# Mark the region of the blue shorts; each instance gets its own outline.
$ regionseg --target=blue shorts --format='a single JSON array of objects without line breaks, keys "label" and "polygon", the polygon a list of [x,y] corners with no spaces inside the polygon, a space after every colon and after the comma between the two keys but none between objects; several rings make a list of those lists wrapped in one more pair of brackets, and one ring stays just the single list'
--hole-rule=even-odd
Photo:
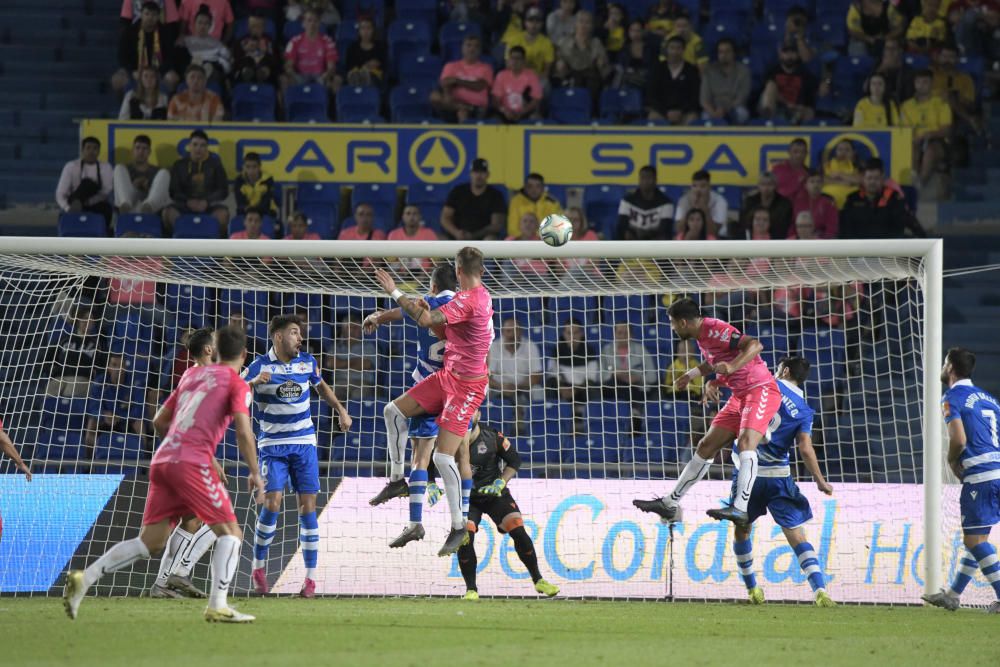
[{"label": "blue shorts", "polygon": [[436,438],[438,434],[439,429],[436,421],[437,415],[422,414],[409,419],[409,437],[414,438]]},{"label": "blue shorts", "polygon": [[[776,523],[783,528],[795,528],[811,520],[813,516],[808,500],[800,491],[797,485],[791,477],[758,477],[755,482],[747,508],[750,523],[769,512]],[[735,498],[736,484],[736,473],[734,473],[731,500]]]},{"label": "blue shorts", "polygon": [[317,453],[317,447],[310,445],[296,444],[294,445],[273,445],[259,448],[260,469],[265,481],[265,490],[269,492],[278,491],[283,492],[289,487],[298,494],[315,494],[319,492],[319,469]]},{"label": "blue shorts", "polygon": [[992,480],[984,482],[962,485],[960,501],[961,524],[964,533],[976,535],[988,535],[992,526],[1000,522],[1000,480]]}]

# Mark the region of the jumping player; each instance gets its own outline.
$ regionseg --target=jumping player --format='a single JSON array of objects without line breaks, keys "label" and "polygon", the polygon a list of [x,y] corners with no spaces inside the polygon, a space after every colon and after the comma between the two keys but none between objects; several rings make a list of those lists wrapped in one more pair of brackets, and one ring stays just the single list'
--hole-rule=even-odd
[{"label": "jumping player", "polygon": [[996,398],[973,384],[971,378],[977,360],[971,351],[960,348],[950,348],[947,353],[940,380],[949,387],[942,398],[942,409],[949,436],[948,462],[955,475],[962,480],[960,507],[964,545],[968,551],[951,585],[937,593],[921,596],[929,604],[953,611],[958,609],[960,596],[971,580],[977,566],[998,597],[986,610],[991,614],[1000,614],[1000,564],[995,547],[987,541],[992,527],[1000,521],[1000,406]]},{"label": "jumping player", "polygon": [[240,613],[227,605],[227,595],[238,565],[242,531],[237,522],[227,490],[221,483],[211,464],[217,446],[231,420],[235,427],[239,449],[249,469],[249,483],[258,503],[263,501],[264,485],[259,471],[249,413],[251,390],[238,373],[246,358],[246,334],[237,327],[227,327],[216,332],[216,348],[221,363],[188,371],[153,419],[155,432],[165,435],[151,462],[149,476],[150,481],[142,528],[137,538],[118,543],[87,568],[68,573],[64,593],[64,606],[70,618],[75,619],[86,591],[102,577],[162,550],[166,544],[174,522],[182,516],[193,514],[210,526],[218,537],[212,560],[212,582],[205,619],[211,622],[244,623],[254,621],[254,616]]},{"label": "jumping player", "polygon": [[269,325],[272,346],[268,353],[255,359],[244,372],[244,377],[254,390],[262,472],[266,480],[266,499],[257,519],[252,580],[256,591],[263,595],[269,591],[265,568],[269,547],[273,539],[285,489],[289,484],[298,495],[300,543],[306,570],[300,595],[308,599],[315,596],[319,533],[315,499],[320,489],[316,431],[311,413],[310,386],[337,412],[341,431],[347,431],[353,422],[334,392],[321,377],[317,361],[311,354],[301,351],[303,337],[299,318],[293,314],[273,317]]},{"label": "jumping player", "polygon": [[781,403],[781,395],[774,378],[759,355],[763,348],[759,341],[743,334],[734,326],[718,319],[703,317],[697,304],[690,299],[684,298],[673,303],[668,310],[671,327],[682,340],[695,339],[706,361],[680,377],[675,384],[677,391],[683,390],[691,380],[713,372],[717,374],[717,382],[732,389],[732,396],[713,420],[709,431],[700,441],[691,459],[686,465],[669,496],[650,500],[635,499],[632,504],[642,511],[659,514],[665,522],[681,521],[680,499],[709,471],[712,460],[724,446],[736,439],[740,466],[735,497],[732,506],[707,511],[710,517],[732,521],[741,527],[749,524],[747,508],[758,470],[757,447]]},{"label": "jumping player", "polygon": [[[0,450],[10,458],[14,463],[17,469],[24,474],[27,482],[31,482],[32,478],[32,474],[28,465],[23,461],[8,434],[5,432],[2,420],[0,420]],[[0,515],[0,537],[2,537],[2,530],[3,526],[2,519]]]},{"label": "jumping player", "polygon": [[477,410],[473,418],[473,427],[467,436],[469,441],[468,451],[473,473],[474,490],[471,497],[467,526],[471,538],[458,549],[458,562],[467,589],[464,600],[479,600],[476,582],[477,558],[474,546],[474,537],[484,513],[492,519],[499,532],[509,534],[514,544],[518,556],[530,574],[536,592],[551,598],[559,593],[559,588],[543,579],[539,570],[538,561],[533,542],[525,529],[521,512],[508,487],[509,481],[516,476],[521,464],[521,460],[514,443],[494,428],[479,421],[480,415]]},{"label": "jumping player", "polygon": [[468,535],[463,514],[463,505],[467,507],[472,485],[471,480],[462,481],[455,458],[468,430],[470,419],[483,401],[488,381],[486,358],[493,339],[493,311],[491,297],[483,285],[484,259],[480,250],[466,246],[456,255],[456,275],[460,290],[452,300],[431,311],[424,300],[407,296],[397,289],[393,278],[384,269],[375,271],[378,283],[420,327],[429,328],[446,343],[443,358],[443,368],[433,373],[385,407],[384,414],[390,448],[403,449],[408,438],[408,418],[423,414],[436,414],[439,431],[433,460],[443,479],[452,520],[451,530],[438,555],[445,556],[455,552]]}]

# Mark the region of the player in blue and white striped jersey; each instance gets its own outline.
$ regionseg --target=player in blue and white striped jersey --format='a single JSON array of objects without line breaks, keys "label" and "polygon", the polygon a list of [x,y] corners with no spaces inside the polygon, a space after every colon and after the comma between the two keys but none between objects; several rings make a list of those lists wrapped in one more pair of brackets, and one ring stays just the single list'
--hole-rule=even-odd
[{"label": "player in blue and white striped jersey", "polygon": [[[808,360],[800,357],[786,357],[780,361],[775,375],[781,394],[781,403],[767,430],[764,441],[757,447],[758,473],[748,499],[749,525],[742,527],[736,524],[733,547],[740,573],[752,604],[764,604],[764,592],[757,584],[753,569],[751,526],[754,521],[768,512],[781,528],[812,588],[817,606],[832,607],[836,605],[825,590],[825,581],[815,549],[808,541],[803,526],[813,517],[809,503],[791,476],[790,451],[797,446],[804,463],[822,494],[832,495],[832,488],[821,473],[811,439],[814,411],[806,402],[801,387],[808,377],[810,366]],[[711,382],[706,388],[706,399],[717,400],[718,388]],[[737,448],[734,442],[734,463],[739,464]],[[734,471],[733,500],[738,490]]]},{"label": "player in blue and white striped jersey", "polygon": [[1000,405],[996,398],[973,384],[971,378],[975,365],[975,356],[970,350],[952,347],[947,353],[940,378],[948,387],[942,398],[942,410],[949,437],[948,462],[953,472],[962,482],[960,509],[964,544],[968,552],[964,557],[951,585],[937,593],[921,596],[927,603],[954,611],[959,607],[959,599],[978,567],[998,597],[987,610],[990,614],[1000,614],[1000,562],[995,548],[988,541],[992,526],[1000,522]]},{"label": "player in blue and white striped jersey", "polygon": [[[423,538],[422,513],[425,495],[428,491],[428,468],[438,433],[436,415],[423,414],[409,419],[409,436],[413,443],[413,449],[409,484],[404,477],[405,467],[405,443],[389,442],[390,470],[390,481],[369,503],[374,506],[382,504],[393,498],[409,495],[409,524],[402,534],[390,543],[390,547],[401,547],[409,542]],[[412,376],[414,385],[443,367],[445,341],[437,338],[428,328],[418,328],[418,340],[417,357]],[[422,300],[433,310],[454,299],[457,282],[454,267],[449,263],[441,263],[432,271],[430,291]],[[400,307],[370,314],[363,323],[365,333],[372,333],[382,324],[403,320],[406,316]],[[432,493],[440,493],[435,487],[431,486]]]},{"label": "player in blue and white striped jersey", "polygon": [[265,480],[265,502],[258,516],[253,569],[253,583],[256,591],[262,594],[268,591],[265,565],[270,544],[273,539],[285,489],[289,485],[297,493],[300,523],[300,543],[306,568],[301,596],[314,597],[319,534],[316,512],[316,496],[320,488],[316,433],[310,407],[310,386],[337,412],[340,430],[348,431],[352,420],[334,392],[321,377],[317,361],[311,354],[302,351],[302,325],[296,315],[278,315],[268,324],[272,345],[268,353],[255,359],[242,374],[254,391],[255,416],[261,470]]}]

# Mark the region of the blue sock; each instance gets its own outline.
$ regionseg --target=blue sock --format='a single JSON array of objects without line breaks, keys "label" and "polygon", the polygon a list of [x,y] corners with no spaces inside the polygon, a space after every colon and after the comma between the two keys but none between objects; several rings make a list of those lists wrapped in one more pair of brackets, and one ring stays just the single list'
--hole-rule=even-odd
[{"label": "blue sock", "polygon": [[300,544],[306,569],[305,578],[315,580],[318,556],[319,531],[316,512],[314,511],[305,514],[301,514],[299,518],[300,522]]},{"label": "blue sock", "polygon": [[796,554],[801,568],[807,577],[813,592],[815,592],[820,589],[825,589],[825,582],[824,577],[820,569],[817,556],[813,546],[808,542],[803,542],[793,548]]},{"label": "blue sock", "polygon": [[753,570],[752,541],[748,539],[743,541],[733,541],[733,550],[736,558],[739,571],[747,590],[751,590],[757,587],[756,579]]},{"label": "blue sock", "polygon": [[269,547],[275,536],[278,513],[262,508],[259,513],[255,531],[255,536],[254,559],[253,568],[258,569],[264,567],[267,559]]},{"label": "blue sock", "polygon": [[409,521],[414,524],[422,522],[422,513],[428,478],[428,474],[427,470],[412,469],[409,481]]},{"label": "blue sock", "polygon": [[969,550],[976,559],[984,576],[993,588],[996,594],[998,599],[1000,599],[1000,560],[998,560],[996,549],[989,542],[983,542]]},{"label": "blue sock", "polygon": [[973,577],[979,566],[977,561],[967,552],[960,562],[959,567],[950,586],[950,591],[957,596],[961,595]]},{"label": "blue sock", "polygon": [[473,482],[470,478],[469,480],[463,479],[461,482],[461,505],[463,518],[467,520],[469,511],[470,501],[470,497],[473,486]]}]

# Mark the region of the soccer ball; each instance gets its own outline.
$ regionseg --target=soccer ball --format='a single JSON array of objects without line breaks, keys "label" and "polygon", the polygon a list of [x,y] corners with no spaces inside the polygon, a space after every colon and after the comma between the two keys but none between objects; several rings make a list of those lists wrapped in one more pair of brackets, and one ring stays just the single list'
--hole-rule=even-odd
[{"label": "soccer ball", "polygon": [[539,229],[540,238],[547,244],[554,247],[562,246],[571,240],[573,232],[573,223],[567,218],[560,214],[552,214],[545,217],[541,223]]}]

